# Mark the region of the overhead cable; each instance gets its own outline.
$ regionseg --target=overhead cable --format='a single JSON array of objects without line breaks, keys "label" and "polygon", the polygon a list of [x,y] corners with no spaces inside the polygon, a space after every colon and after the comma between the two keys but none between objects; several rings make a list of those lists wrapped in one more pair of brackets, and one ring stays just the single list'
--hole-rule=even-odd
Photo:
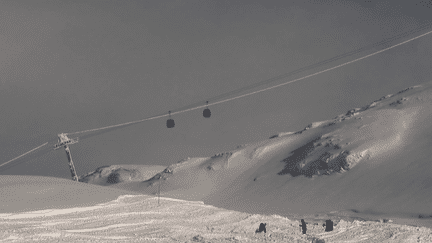
[{"label": "overhead cable", "polygon": [[19,156],[4,163],[0,165],[0,167],[5,165],[21,157],[25,156],[25,155],[30,153],[48,144],[48,142],[47,142],[43,144],[23,154]]},{"label": "overhead cable", "polygon": [[[391,41],[398,36],[396,36],[384,41],[358,49],[354,51],[340,55],[316,64],[311,65],[289,73],[285,74],[263,81],[257,83],[252,85],[217,96],[206,100],[216,100],[229,95],[260,86],[264,84],[272,82],[292,75],[317,66],[320,66],[329,62],[340,59],[344,57],[350,56],[374,46],[383,44]],[[412,41],[432,33],[432,31],[423,34],[415,37],[381,50],[365,56],[344,63],[331,68],[326,69],[297,79],[249,93],[231,98],[218,101],[212,102],[212,105],[218,104],[255,94],[268,90],[295,82],[341,67],[358,61],[375,55]],[[139,120],[104,127],[69,133],[66,133],[66,135],[76,134],[96,131],[111,128],[142,122],[159,118],[169,116],[165,113],[163,114]],[[172,115],[194,110],[205,107],[208,105],[189,105],[182,108],[177,109],[177,111],[171,112]],[[427,27],[423,25],[423,27],[403,33],[398,35],[399,37],[407,35],[408,32],[414,32]],[[427,26],[430,27],[430,24]]]}]

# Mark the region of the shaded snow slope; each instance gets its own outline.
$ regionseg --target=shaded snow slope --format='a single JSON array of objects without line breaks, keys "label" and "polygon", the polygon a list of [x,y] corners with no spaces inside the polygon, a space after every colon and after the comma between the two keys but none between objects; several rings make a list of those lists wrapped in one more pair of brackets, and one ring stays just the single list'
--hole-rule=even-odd
[{"label": "shaded snow slope", "polygon": [[356,108],[330,120],[313,123],[305,127],[302,131],[283,133],[274,136],[270,139],[243,146],[231,151],[206,158],[193,158],[170,166],[146,181],[140,182],[123,183],[119,188],[150,194],[156,194],[160,188],[162,196],[190,200],[200,200],[215,206],[251,213],[276,214],[290,217],[323,213],[327,215],[355,217],[359,216],[373,218],[378,215],[389,217],[405,218],[406,223],[432,226],[432,209],[430,205],[432,198],[431,162],[432,150],[432,83],[428,83],[421,86],[411,87],[393,95],[387,95],[362,108]]},{"label": "shaded snow slope", "polygon": [[[315,242],[386,242],[390,243],[409,242],[432,242],[432,230],[422,227],[401,226],[389,223],[337,220],[333,232],[325,232],[322,226],[324,220],[310,221],[306,219],[308,230],[306,235],[302,234],[299,225],[300,221],[290,219],[276,215],[269,215],[251,214],[222,209],[199,202],[193,202],[167,198],[160,198],[160,207],[157,198],[142,195],[136,196],[126,195],[109,202],[88,207],[52,210],[34,211],[16,214],[0,214],[0,241],[5,242],[171,242],[296,242],[306,243]],[[266,233],[254,233],[260,223],[266,223]]]}]

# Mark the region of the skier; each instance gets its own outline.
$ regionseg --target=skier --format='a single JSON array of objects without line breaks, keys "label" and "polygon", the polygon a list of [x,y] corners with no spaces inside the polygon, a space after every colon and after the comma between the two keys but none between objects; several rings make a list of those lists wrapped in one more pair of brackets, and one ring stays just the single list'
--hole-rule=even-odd
[{"label": "skier", "polygon": [[303,224],[299,225],[300,226],[302,227],[302,233],[305,234],[306,234],[306,230],[307,230],[306,224],[309,224],[305,222],[304,219],[301,219],[301,223]]},{"label": "skier", "polygon": [[259,229],[255,231],[257,232],[255,233],[259,233],[263,231],[265,232],[263,233],[266,233],[266,229],[265,226],[266,228],[266,223],[264,224],[265,223],[260,223]]},{"label": "skier", "polygon": [[[325,231],[328,232],[333,231],[333,221],[329,220],[326,220],[326,223],[322,225],[324,226],[322,227],[326,226],[326,227]],[[336,223],[335,226],[337,225]]]}]

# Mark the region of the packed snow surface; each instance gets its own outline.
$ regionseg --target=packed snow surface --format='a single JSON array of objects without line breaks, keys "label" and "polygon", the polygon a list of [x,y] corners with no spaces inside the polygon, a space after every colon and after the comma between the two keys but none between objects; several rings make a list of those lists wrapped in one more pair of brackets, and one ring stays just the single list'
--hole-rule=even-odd
[{"label": "packed snow surface", "polygon": [[[432,242],[431,229],[422,227],[402,226],[389,223],[367,222],[355,220],[351,222],[342,220],[337,221],[333,232],[325,232],[320,221],[308,221],[308,231],[305,236],[301,232],[298,220],[290,219],[276,215],[268,215],[250,214],[218,208],[204,204],[198,201],[185,201],[162,197],[158,205],[158,198],[142,195],[124,195],[113,201],[89,207],[35,211],[13,214],[0,214],[0,241],[5,242],[150,242],[295,242],[369,242]],[[254,233],[262,221],[266,223],[267,233]]]}]

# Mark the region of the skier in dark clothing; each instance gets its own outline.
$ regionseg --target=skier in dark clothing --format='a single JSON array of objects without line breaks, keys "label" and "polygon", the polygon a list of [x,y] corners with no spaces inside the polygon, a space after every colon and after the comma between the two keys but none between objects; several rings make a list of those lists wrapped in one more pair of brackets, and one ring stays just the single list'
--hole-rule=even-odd
[{"label": "skier in dark clothing", "polygon": [[301,219],[301,223],[303,224],[299,225],[300,226],[302,227],[302,233],[305,234],[306,234],[306,230],[307,230],[306,224],[309,224],[305,222],[304,219]]},{"label": "skier in dark clothing", "polygon": [[[329,220],[326,220],[326,223],[322,225],[324,226],[322,227],[326,226],[326,227],[325,231],[328,232],[333,231],[333,221]],[[336,224],[335,225],[336,227]]]},{"label": "skier in dark clothing", "polygon": [[263,233],[266,233],[266,229],[265,226],[266,228],[266,223],[264,224],[265,223],[260,223],[259,229],[255,231],[257,232],[255,233],[259,233],[263,231],[265,232]]}]

